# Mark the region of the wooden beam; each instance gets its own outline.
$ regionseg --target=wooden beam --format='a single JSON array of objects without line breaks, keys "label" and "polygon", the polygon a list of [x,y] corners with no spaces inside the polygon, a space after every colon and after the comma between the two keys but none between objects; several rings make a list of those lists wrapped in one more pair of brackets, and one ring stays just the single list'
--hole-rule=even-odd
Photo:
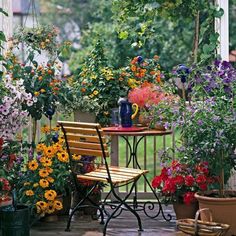
[{"label": "wooden beam", "polygon": [[227,0],[216,0],[215,3],[218,7],[223,9],[224,13],[222,17],[220,18],[216,18],[215,23],[215,28],[216,32],[218,32],[220,36],[219,37],[219,44],[217,52],[221,57],[222,60],[229,61],[229,1]]}]

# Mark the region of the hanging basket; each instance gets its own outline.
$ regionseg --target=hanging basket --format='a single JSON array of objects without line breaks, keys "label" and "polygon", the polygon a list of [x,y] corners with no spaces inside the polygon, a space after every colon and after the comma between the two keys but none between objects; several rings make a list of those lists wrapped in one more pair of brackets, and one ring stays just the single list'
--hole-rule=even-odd
[{"label": "hanging basket", "polygon": [[[177,221],[177,229],[189,235],[192,235],[197,236],[195,235],[204,236],[221,236],[225,235],[230,227],[228,224],[224,224],[220,223],[212,222],[212,214],[210,210],[211,209],[205,208],[198,210],[195,216],[195,219],[181,219]],[[209,217],[210,217],[209,221],[204,221],[198,220],[199,216],[201,211],[208,211],[209,213]]]}]

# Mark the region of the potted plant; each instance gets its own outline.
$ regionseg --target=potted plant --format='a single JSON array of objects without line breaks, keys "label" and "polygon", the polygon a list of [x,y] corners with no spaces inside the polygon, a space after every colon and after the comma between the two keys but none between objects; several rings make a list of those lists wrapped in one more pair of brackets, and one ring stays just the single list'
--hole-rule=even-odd
[{"label": "potted plant", "polygon": [[153,188],[157,189],[157,192],[161,195],[162,199],[165,204],[172,203],[176,214],[176,219],[189,218],[194,218],[195,214],[198,209],[197,199],[193,196],[197,191],[202,190],[207,190],[211,184],[215,183],[215,179],[209,175],[208,162],[198,162],[195,166],[191,166],[180,161],[175,160],[168,164],[166,162],[161,170],[161,174],[153,178],[152,183]]},{"label": "potted plant", "polygon": [[[111,67],[109,65],[106,59],[103,46],[101,41],[98,41],[80,69],[74,72],[74,79],[72,84],[75,98],[74,107],[76,110],[80,110],[91,113],[96,116],[96,120],[100,123],[104,125],[110,124],[111,118],[111,109],[117,106],[117,102],[119,97],[127,94],[128,87],[127,83],[123,78],[119,77],[117,72]],[[77,120],[81,120],[78,113],[75,118]]]},{"label": "potted plant", "polygon": [[[23,173],[23,177],[19,183],[19,201],[29,205],[31,209],[31,215],[37,218],[39,218],[53,214],[54,216],[62,210],[65,205],[63,197],[67,195],[70,188],[70,175],[68,163],[69,163],[69,157],[64,146],[64,139],[59,136],[59,127],[52,128],[45,126],[41,129],[45,133],[45,137],[36,147],[36,159],[29,159],[26,165],[26,169]],[[68,207],[70,208],[70,203]]]},{"label": "potted plant", "polygon": [[[199,201],[200,207],[207,207],[211,209],[213,213],[213,220],[217,222],[231,224],[231,228],[229,231],[229,235],[236,233],[236,227],[231,214],[236,204],[235,192],[225,190],[225,184],[229,178],[232,170],[235,166],[236,128],[235,110],[236,76],[236,71],[231,64],[225,61],[220,61],[216,60],[213,64],[203,68],[194,67],[191,71],[187,82],[189,101],[188,105],[184,100],[180,99],[178,106],[160,107],[156,112],[156,116],[159,117],[165,113],[169,119],[170,124],[180,130],[181,134],[182,146],[179,150],[179,154],[188,164],[193,165],[200,161],[207,161],[209,165],[209,169],[212,175],[219,176],[219,184],[214,186],[219,190],[214,192],[199,192],[196,196]],[[216,208],[212,208],[214,200],[216,203]],[[224,206],[223,202],[227,203]]]},{"label": "potted plant", "polygon": [[21,170],[23,162],[24,146],[17,134],[28,122],[27,115],[28,117],[28,112],[23,109],[23,105],[31,106],[34,102],[31,95],[25,91],[22,80],[15,81],[9,74],[4,76],[0,83],[0,108],[1,112],[0,117],[0,170],[1,188],[4,192],[1,191],[0,207],[4,205],[10,205],[1,209],[0,214],[1,224],[1,228],[3,235],[12,235],[15,231],[16,225],[18,228],[18,233],[24,235],[29,235],[29,208],[25,205],[19,205],[16,201],[12,201],[12,196],[18,181],[21,177]]}]

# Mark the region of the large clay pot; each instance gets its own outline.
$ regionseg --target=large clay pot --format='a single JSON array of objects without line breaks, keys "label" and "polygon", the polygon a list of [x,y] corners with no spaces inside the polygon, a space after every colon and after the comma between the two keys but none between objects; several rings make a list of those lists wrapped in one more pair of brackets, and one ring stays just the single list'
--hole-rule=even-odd
[{"label": "large clay pot", "polygon": [[[214,222],[229,224],[230,228],[226,235],[227,236],[236,235],[236,197],[221,198],[215,197],[211,197],[208,195],[201,195],[197,193],[196,192],[195,196],[199,203],[199,207],[200,209],[204,208],[208,208],[212,211],[213,219]],[[208,216],[203,213],[205,212],[201,213],[201,219],[207,222]],[[232,193],[229,195],[233,195],[236,196],[236,192],[234,191],[228,191],[228,193]]]},{"label": "large clay pot", "polygon": [[177,202],[173,203],[173,207],[176,215],[176,219],[188,219],[186,218],[194,219],[197,211],[199,208],[198,203],[197,201],[190,204],[178,203]]}]

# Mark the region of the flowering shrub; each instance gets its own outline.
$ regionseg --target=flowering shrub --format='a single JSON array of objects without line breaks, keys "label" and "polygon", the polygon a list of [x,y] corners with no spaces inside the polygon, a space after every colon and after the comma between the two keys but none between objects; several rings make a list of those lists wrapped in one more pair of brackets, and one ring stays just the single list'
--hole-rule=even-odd
[{"label": "flowering shrub", "polygon": [[128,85],[130,88],[134,88],[139,86],[143,83],[145,82],[156,83],[161,83],[161,70],[160,66],[158,62],[159,57],[156,54],[153,59],[143,59],[143,57],[139,56],[134,57],[131,61],[128,67],[125,68],[121,73],[120,79],[127,81]]},{"label": "flowering shrub", "polygon": [[2,201],[3,202],[6,201],[10,199],[8,196],[8,194],[11,189],[10,183],[9,182],[6,178],[0,177],[0,206]]},{"label": "flowering shrub", "polygon": [[19,130],[23,126],[27,124],[27,120],[28,112],[23,109],[24,106],[29,108],[33,106],[34,102],[31,94],[27,93],[23,85],[23,80],[14,81],[9,75],[6,75],[4,79],[0,83],[0,92],[1,90],[0,99],[0,137],[9,140],[13,140],[15,135]]},{"label": "flowering shrub", "polygon": [[63,206],[61,200],[57,199],[59,195],[65,195],[67,190],[70,179],[70,175],[68,167],[69,157],[64,147],[64,139],[59,136],[58,129],[57,127],[51,130],[49,127],[44,127],[43,130],[45,133],[45,140],[40,143],[36,146],[37,158],[29,160],[26,166],[26,171],[25,171],[23,180],[21,181],[20,194],[20,201],[28,204],[32,206],[32,211],[42,216],[47,213],[50,214],[58,210],[61,210]]},{"label": "flowering shrub", "polygon": [[236,100],[236,71],[229,62],[216,60],[213,64],[203,68],[196,67],[191,69],[191,78],[188,82],[189,97],[191,98],[191,102],[187,105],[185,101],[180,99],[177,105],[167,107],[158,105],[156,109],[156,117],[160,119],[164,116],[168,118],[169,124],[181,130],[182,145],[179,149],[179,156],[183,157],[189,164],[194,164],[200,161],[207,161],[212,174],[220,176],[220,195],[224,196],[224,184],[230,176],[231,169],[235,167],[236,129],[236,112],[235,108]]},{"label": "flowering shrub", "polygon": [[194,197],[195,192],[199,191],[204,191],[208,189],[208,187],[216,181],[217,179],[209,176],[208,162],[201,162],[192,166],[185,164],[183,164],[178,161],[172,161],[171,165],[164,166],[161,171],[161,174],[157,176],[152,180],[152,184],[153,188],[156,188],[159,193],[163,196],[166,203],[171,202],[182,202],[186,204],[189,204],[197,200]]},{"label": "flowering shrub", "polygon": [[117,106],[117,102],[119,97],[123,95],[127,96],[128,87],[126,83],[122,80],[118,78],[115,71],[109,66],[104,55],[103,47],[100,41],[99,41],[91,52],[89,56],[85,62],[82,66],[81,70],[75,77],[73,85],[75,94],[74,103],[74,108],[86,112],[91,112],[95,113],[99,122],[103,124],[109,124],[111,116],[111,109]]}]

